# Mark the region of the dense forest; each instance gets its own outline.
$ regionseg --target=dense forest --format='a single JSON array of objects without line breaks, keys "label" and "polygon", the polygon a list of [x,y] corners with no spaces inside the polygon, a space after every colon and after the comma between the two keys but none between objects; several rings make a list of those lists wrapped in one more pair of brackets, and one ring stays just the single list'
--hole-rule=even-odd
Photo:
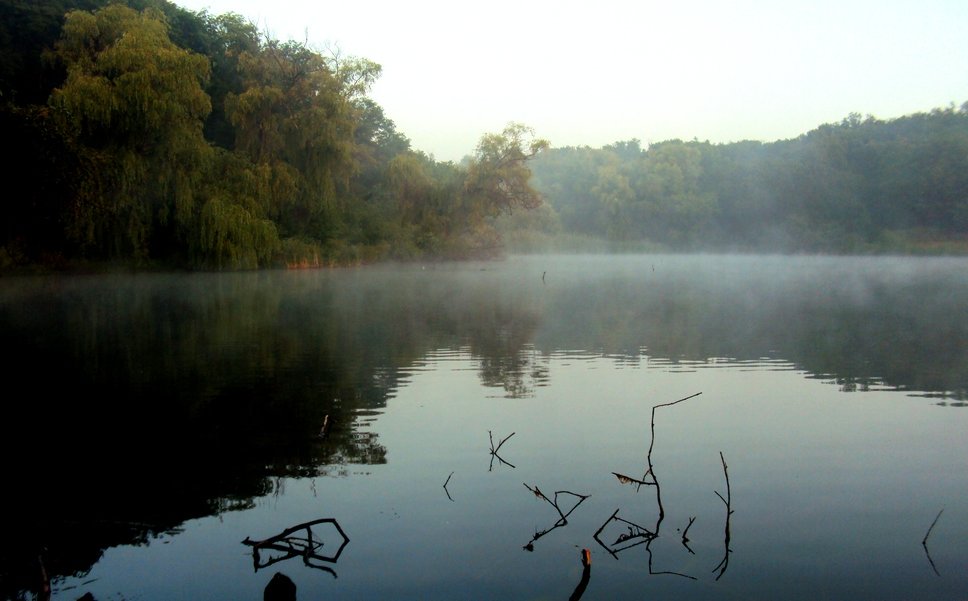
[{"label": "dense forest", "polygon": [[887,121],[853,115],[789,141],[719,144],[672,140],[643,147],[636,138],[599,148],[554,148],[525,125],[511,122],[503,131],[485,134],[461,163],[439,161],[416,148],[368,94],[382,67],[369,60],[270,37],[240,15],[188,11],[166,0],[0,0],[0,114],[6,158],[2,170],[8,192],[0,208],[0,270],[105,266],[217,269],[338,265],[390,259],[493,257],[506,250],[614,249],[821,252],[963,252],[968,250],[968,103]]},{"label": "dense forest", "polygon": [[968,252],[968,102],[957,109],[952,107],[885,121],[853,114],[836,124],[826,124],[797,138],[770,143],[746,142],[715,145],[707,142],[671,140],[642,148],[638,140],[619,142],[597,150],[585,147],[548,149],[533,161],[534,184],[555,212],[518,227],[582,235],[634,247],[647,242],[653,249],[854,253],[887,252]]}]

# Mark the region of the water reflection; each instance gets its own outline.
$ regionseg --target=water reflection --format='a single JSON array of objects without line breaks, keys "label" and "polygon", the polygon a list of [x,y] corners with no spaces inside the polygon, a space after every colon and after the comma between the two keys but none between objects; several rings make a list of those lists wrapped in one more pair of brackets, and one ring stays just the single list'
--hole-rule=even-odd
[{"label": "water reflection", "polygon": [[968,267],[963,259],[671,257],[518,257],[483,271],[472,265],[445,265],[433,271],[404,265],[328,272],[114,276],[6,279],[0,282],[0,330],[13,354],[6,359],[7,401],[0,410],[1,468],[21,495],[8,488],[4,530],[27,546],[0,550],[0,593],[8,598],[35,587],[38,553],[46,548],[45,567],[52,577],[85,573],[113,545],[141,545],[195,518],[249,508],[283,477],[347,477],[355,465],[380,466],[392,458],[373,422],[412,379],[443,364],[469,360],[480,383],[504,398],[531,399],[574,366],[596,365],[603,359],[619,369],[647,368],[677,372],[740,368],[799,372],[849,391],[892,389],[933,397],[948,407],[963,407],[968,396],[968,305]]},{"label": "water reflection", "polygon": [[[568,524],[567,518],[591,495],[581,494],[565,490],[558,490],[553,493],[553,498],[546,497],[535,484],[533,488],[525,483],[524,485],[537,499],[546,501],[557,511],[558,517],[552,526],[542,530],[536,531],[531,539],[523,548],[527,551],[534,551],[534,542],[553,531]],[[563,506],[568,509],[563,511]]]},{"label": "water reflection", "polygon": [[[647,466],[644,474],[640,480],[612,471],[622,485],[634,485],[638,491],[643,485],[655,491],[657,515],[654,525],[649,528],[619,516],[620,507],[598,528],[592,538],[614,558],[618,560],[618,554],[644,544],[648,558],[649,575],[675,575],[691,580],[697,580],[695,576],[670,570],[656,571],[653,566],[653,556],[652,543],[660,537],[661,527],[665,517],[665,510],[662,500],[662,491],[652,458],[656,436],[655,432],[656,424],[656,409],[672,407],[701,395],[701,391],[671,402],[654,405],[651,410],[651,440],[647,455]],[[726,483],[726,491],[725,496],[714,490],[716,496],[726,505],[726,512],[724,543],[725,551],[722,559],[712,571],[718,574],[714,580],[718,580],[726,573],[729,564],[730,546],[730,517],[733,512],[731,508],[731,492],[726,462],[721,451],[720,456]],[[696,516],[691,516],[686,526],[681,532],[681,545],[692,555],[696,554],[689,546],[688,531],[696,520]],[[599,535],[614,524],[618,526],[621,532],[611,544],[604,543]]]},{"label": "water reflection", "polygon": [[[330,574],[335,578],[337,574],[332,568],[320,564],[320,562],[335,564],[350,540],[336,519],[328,518],[321,518],[287,528],[277,534],[261,540],[253,540],[248,537],[242,543],[252,548],[253,566],[256,571],[293,558],[300,558],[305,566],[320,570]],[[341,542],[335,553],[328,555],[322,553],[325,542],[318,532],[323,524],[329,524],[338,535]]]},{"label": "water reflection", "polygon": [[499,443],[495,446],[492,432],[488,431],[490,443],[490,452],[491,458],[488,471],[493,471],[494,465],[494,460],[496,459],[500,465],[505,465],[513,469],[516,467],[499,455],[500,448],[512,437],[516,434],[513,432],[499,441]]}]

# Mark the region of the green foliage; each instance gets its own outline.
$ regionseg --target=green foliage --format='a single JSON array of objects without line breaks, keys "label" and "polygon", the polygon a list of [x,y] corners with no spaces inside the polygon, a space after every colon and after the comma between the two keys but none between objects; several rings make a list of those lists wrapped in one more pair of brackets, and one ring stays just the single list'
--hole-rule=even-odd
[{"label": "green foliage", "polygon": [[275,250],[279,244],[278,234],[274,223],[266,219],[259,219],[241,205],[218,197],[213,197],[206,201],[201,211],[200,226],[199,255],[205,257],[215,268],[250,269],[269,264]]},{"label": "green foliage", "polygon": [[94,13],[75,11],[68,14],[55,54],[67,68],[67,80],[52,93],[51,103],[67,123],[76,130],[79,142],[96,153],[104,169],[87,175],[97,182],[89,188],[93,194],[79,196],[71,231],[80,237],[77,241],[104,258],[130,257],[142,262],[158,252],[169,252],[192,231],[197,212],[195,196],[211,153],[202,136],[202,121],[211,107],[202,87],[209,73],[206,59],[174,45],[168,37],[164,15],[150,8],[141,13],[121,5],[110,5]]},{"label": "green foliage", "polygon": [[302,44],[267,40],[255,51],[241,51],[238,55],[238,64],[244,87],[241,93],[227,93],[225,100],[225,111],[236,132],[234,148],[256,164],[281,162],[292,167],[297,175],[297,191],[291,197],[278,199],[278,211],[273,215],[285,235],[307,236],[321,240],[338,237],[340,227],[340,211],[346,207],[342,201],[349,189],[351,177],[356,173],[354,130],[357,115],[350,97],[359,93],[369,75],[355,79],[345,72],[335,73],[325,58]]},{"label": "green foliage", "polygon": [[468,216],[471,220],[483,217],[493,217],[519,209],[535,209],[542,203],[541,195],[529,185],[530,171],[527,163],[541,151],[549,148],[547,140],[533,138],[533,130],[521,124],[511,123],[501,133],[484,135],[480,141],[470,165],[464,187],[464,206]]},{"label": "green foliage", "polygon": [[606,237],[614,241],[650,241],[671,249],[808,252],[912,252],[916,249],[963,252],[968,226],[968,104],[887,121],[852,115],[840,123],[824,125],[796,139],[771,143],[747,142],[719,145],[675,140],[656,144],[643,151],[637,141],[621,142],[600,149],[580,148],[549,149],[534,160],[535,186],[558,213],[565,233]]},{"label": "green foliage", "polygon": [[239,15],[186,11],[166,0],[0,0],[0,117],[7,153],[2,174],[14,192],[0,206],[0,262],[5,269],[35,263],[57,268],[73,261],[102,261],[208,269],[247,269],[275,265],[303,267],[437,256],[456,258],[500,255],[509,241],[518,249],[558,248],[566,238],[587,248],[874,252],[962,252],[968,242],[968,104],[885,122],[855,114],[791,140],[720,145],[672,140],[644,148],[637,138],[601,147],[552,148],[525,125],[511,122],[502,132],[483,134],[472,157],[463,164],[441,162],[416,150],[368,93],[382,68],[370,60],[269,37]]}]

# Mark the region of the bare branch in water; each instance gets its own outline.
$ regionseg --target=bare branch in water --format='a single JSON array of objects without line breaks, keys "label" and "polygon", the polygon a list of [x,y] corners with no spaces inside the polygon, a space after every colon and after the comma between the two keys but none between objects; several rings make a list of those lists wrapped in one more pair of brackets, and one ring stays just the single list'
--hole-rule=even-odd
[{"label": "bare branch in water", "polygon": [[[241,542],[253,548],[253,564],[256,571],[267,567],[275,563],[297,557],[301,557],[304,565],[325,571],[336,577],[335,571],[316,562],[336,563],[343,550],[349,541],[348,537],[335,519],[329,518],[323,518],[295,525],[271,537],[261,540],[252,540],[247,537]],[[315,539],[312,527],[320,524],[332,524],[343,540],[341,544],[334,555],[326,556],[319,553],[324,543]],[[267,550],[284,554],[264,560],[259,552]],[[295,536],[300,530],[305,532],[303,536]]]},{"label": "bare branch in water", "polygon": [[581,579],[569,599],[569,601],[579,601],[586,589],[590,578],[591,560],[591,555],[589,549],[582,549],[581,556],[581,562],[583,566],[583,571]]},{"label": "bare branch in water", "polygon": [[447,486],[450,480],[454,473],[453,470],[448,477],[443,485],[443,487],[447,496],[449,500],[453,501],[453,500],[450,495]]},{"label": "bare branch in water", "polygon": [[616,476],[620,483],[625,484],[636,484],[640,486],[644,485],[647,486],[654,486],[656,482],[648,482],[615,472],[611,473]]},{"label": "bare branch in water", "polygon": [[695,517],[690,517],[688,524],[683,531],[681,536],[681,540],[683,545],[691,554],[695,554],[693,550],[688,546],[689,539],[687,535],[688,531],[697,518]]},{"label": "bare branch in water", "polygon": [[[524,550],[533,551],[533,544],[540,538],[552,531],[567,524],[567,517],[590,496],[563,490],[555,491],[553,496],[553,500],[548,498],[536,485],[532,487],[524,483],[525,487],[534,494],[536,498],[541,499],[551,504],[558,514],[560,516],[553,526],[542,531],[536,531],[529,543],[524,546]],[[566,494],[578,498],[578,500],[567,512],[563,512],[559,503],[559,495]]]},{"label": "bare branch in water", "polygon": [[488,431],[490,442],[490,448],[491,460],[489,468],[489,472],[493,469],[494,459],[497,458],[499,462],[514,468],[516,467],[502,458],[498,453],[499,450],[508,439],[515,435],[515,431],[500,441],[496,448],[494,444],[493,436],[490,430]]},{"label": "bare branch in water", "polygon": [[726,518],[724,542],[725,548],[724,556],[720,563],[714,568],[713,572],[720,571],[716,578],[717,582],[723,576],[727,569],[729,556],[731,552],[730,545],[730,517],[733,512],[731,509],[731,495],[729,478],[727,465],[721,451],[720,455],[727,486],[726,495],[725,499],[718,491],[714,491],[717,496],[723,501],[726,506]]},{"label": "bare branch in water", "polygon": [[928,538],[943,512],[943,507],[939,512],[934,520],[931,524],[926,534],[921,543],[926,545]]},{"label": "bare branch in water", "polygon": [[[491,441],[492,443],[492,453],[496,454],[507,440],[514,436],[516,432],[512,432],[512,433],[500,441],[496,448],[493,447],[493,437]],[[490,436],[490,430],[489,433]]]},{"label": "bare branch in water", "polygon": [[934,520],[931,524],[922,541],[922,545],[924,549],[929,562],[932,568],[936,575],[940,577],[940,574],[937,569],[936,566],[931,557],[927,545],[927,540],[940,517],[943,512],[943,507],[939,512]]}]

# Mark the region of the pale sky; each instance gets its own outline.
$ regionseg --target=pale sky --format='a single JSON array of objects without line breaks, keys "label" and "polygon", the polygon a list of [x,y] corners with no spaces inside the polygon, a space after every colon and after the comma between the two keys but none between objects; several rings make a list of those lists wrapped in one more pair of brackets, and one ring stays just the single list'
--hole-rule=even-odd
[{"label": "pale sky", "polygon": [[968,0],[735,0],[729,1],[657,0],[496,0],[470,2],[429,0],[172,0],[185,9],[240,13],[276,39],[306,41],[314,48],[338,47],[342,54],[367,58],[382,65],[383,73],[369,94],[416,148],[446,162],[472,153],[483,133],[500,132],[509,121],[524,123],[554,146],[600,146],[635,137],[646,144],[675,138],[725,143],[743,140],[772,141],[797,137],[824,123],[838,122],[853,112],[886,120],[968,101]]}]

